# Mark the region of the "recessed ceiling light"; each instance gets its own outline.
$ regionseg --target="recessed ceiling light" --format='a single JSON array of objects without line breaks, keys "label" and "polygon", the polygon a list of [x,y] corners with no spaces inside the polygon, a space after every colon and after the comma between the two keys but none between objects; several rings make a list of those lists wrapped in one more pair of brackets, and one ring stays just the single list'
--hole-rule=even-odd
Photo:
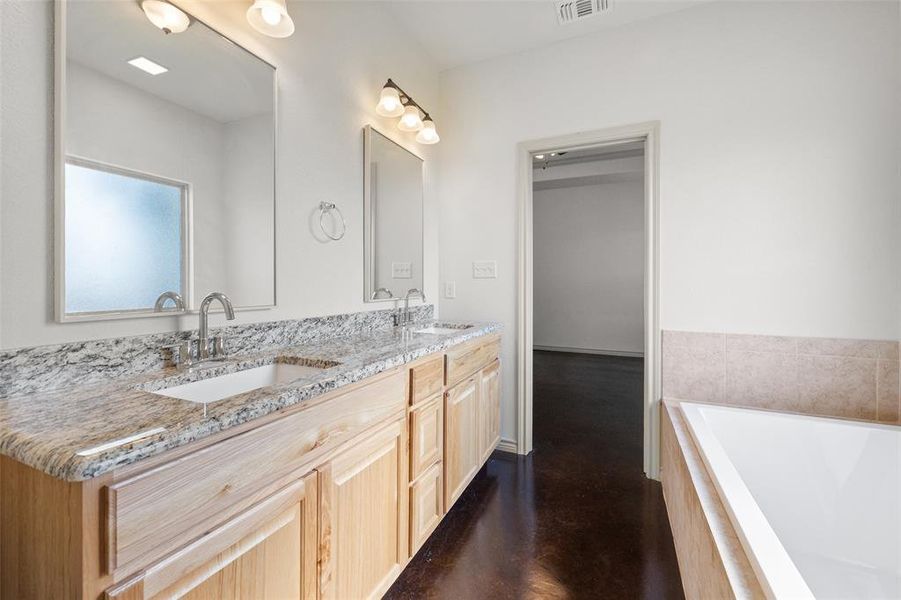
[{"label": "recessed ceiling light", "polygon": [[167,72],[168,69],[142,56],[128,61],[129,64],[151,75],[158,75]]},{"label": "recessed ceiling light", "polygon": [[551,154],[550,152],[550,157],[554,157],[558,154],[554,152],[552,152]]},{"label": "recessed ceiling light", "polygon": [[538,154],[537,156],[536,154],[534,158],[537,160],[541,160],[545,158],[545,155],[543,154]]}]

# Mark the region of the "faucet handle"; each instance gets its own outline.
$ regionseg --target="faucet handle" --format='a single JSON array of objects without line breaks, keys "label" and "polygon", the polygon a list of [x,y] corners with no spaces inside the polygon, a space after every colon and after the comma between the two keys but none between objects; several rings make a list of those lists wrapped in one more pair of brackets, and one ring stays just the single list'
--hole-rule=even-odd
[{"label": "faucet handle", "polygon": [[227,353],[225,345],[225,337],[221,335],[218,335],[213,337],[210,341],[211,348],[210,349],[210,356],[213,358],[223,358],[227,356]]},{"label": "faucet handle", "polygon": [[180,343],[163,347],[164,353],[164,358],[169,366],[175,366],[179,368],[185,368],[191,366],[194,360],[195,355],[194,348],[196,340],[188,340]]}]

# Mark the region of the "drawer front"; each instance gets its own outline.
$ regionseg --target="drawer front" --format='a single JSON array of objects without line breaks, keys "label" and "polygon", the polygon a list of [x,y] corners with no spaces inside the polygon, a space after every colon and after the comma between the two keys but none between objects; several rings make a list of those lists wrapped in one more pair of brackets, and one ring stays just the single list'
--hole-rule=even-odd
[{"label": "drawer front", "polygon": [[410,412],[411,442],[410,477],[413,481],[420,476],[424,471],[440,460],[443,452],[443,403],[440,395],[415,407]]},{"label": "drawer front", "polygon": [[137,576],[106,591],[106,600],[137,600],[146,598],[209,597],[225,581],[242,579],[241,594],[257,598],[276,597],[280,598],[315,599],[317,586],[318,514],[317,473],[313,472],[291,484],[147,568]]},{"label": "drawer front", "polygon": [[438,463],[432,467],[410,486],[410,556],[412,557],[438,525],[443,515],[442,489],[442,464]]},{"label": "drawer front", "polygon": [[496,336],[480,338],[457,347],[448,348],[446,356],[447,364],[446,368],[447,378],[447,385],[450,386],[465,378],[498,358],[500,349],[500,339]]},{"label": "drawer front", "polygon": [[314,466],[312,462],[362,431],[405,409],[406,370],[399,370],[347,392],[322,401],[306,409],[240,434],[108,487],[107,568],[115,579],[139,569],[204,533],[288,483],[300,469]]},{"label": "drawer front", "polygon": [[411,404],[415,404],[441,392],[443,388],[444,378],[444,356],[438,356],[434,358],[410,369],[410,384]]}]

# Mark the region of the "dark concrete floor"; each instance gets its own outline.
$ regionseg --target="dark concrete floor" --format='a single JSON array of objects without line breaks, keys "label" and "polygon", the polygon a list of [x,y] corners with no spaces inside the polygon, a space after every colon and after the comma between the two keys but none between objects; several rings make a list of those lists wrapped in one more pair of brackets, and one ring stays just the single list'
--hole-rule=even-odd
[{"label": "dark concrete floor", "polygon": [[388,592],[386,598],[452,598],[456,600],[512,598],[682,598],[681,582],[659,483],[646,479],[642,471],[642,359],[535,351],[533,453],[527,458],[496,452]]}]

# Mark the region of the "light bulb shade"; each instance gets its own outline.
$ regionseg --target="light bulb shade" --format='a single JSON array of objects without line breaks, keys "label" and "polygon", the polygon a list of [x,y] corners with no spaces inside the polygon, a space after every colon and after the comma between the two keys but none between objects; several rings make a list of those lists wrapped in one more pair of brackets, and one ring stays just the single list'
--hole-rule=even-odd
[{"label": "light bulb shade", "polygon": [[143,0],[141,7],[148,19],[157,27],[166,33],[180,33],[186,30],[190,24],[190,19],[187,14],[168,2],[161,0]]},{"label": "light bulb shade", "polygon": [[398,127],[401,131],[412,132],[419,131],[423,126],[419,110],[416,106],[411,104],[406,106],[399,122],[398,123]]},{"label": "light bulb shade", "polygon": [[260,33],[275,38],[285,38],[291,36],[295,30],[295,25],[287,11],[286,0],[255,0],[246,13],[246,17],[251,26]]},{"label": "light bulb shade", "polygon": [[416,141],[423,144],[434,144],[439,142],[440,138],[437,133],[435,125],[431,118],[427,117],[423,122],[423,126],[416,135]]},{"label": "light bulb shade", "polygon": [[386,117],[398,117],[404,114],[404,107],[400,99],[399,93],[396,88],[387,85],[381,89],[380,99],[376,108],[377,114]]}]

